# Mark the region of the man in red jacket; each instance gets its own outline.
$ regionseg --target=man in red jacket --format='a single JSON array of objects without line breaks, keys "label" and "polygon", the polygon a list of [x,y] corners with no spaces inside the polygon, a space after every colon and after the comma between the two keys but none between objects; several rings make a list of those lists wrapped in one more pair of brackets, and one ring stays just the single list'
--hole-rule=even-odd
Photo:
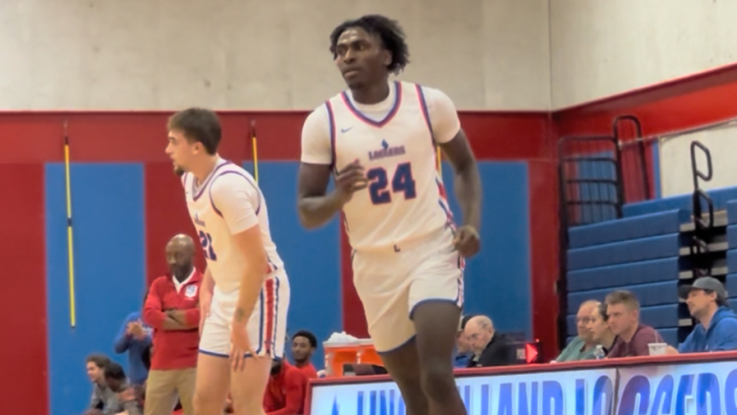
[{"label": "man in red jacket", "polygon": [[308,379],[318,378],[318,374],[315,368],[311,362],[311,359],[317,347],[317,339],[315,335],[309,331],[305,330],[301,330],[292,335],[292,354],[296,367],[302,371]]},{"label": "man in red jacket", "polygon": [[186,415],[193,415],[192,400],[194,392],[199,340],[199,292],[202,276],[193,266],[194,242],[188,235],[177,235],[170,240],[166,247],[166,256],[170,270],[170,274],[158,277],[152,283],[144,307],[143,320],[153,328],[153,348],[151,358],[151,367],[146,387],[145,415],[170,415],[177,401],[177,394]]},{"label": "man in red jacket", "polygon": [[264,410],[267,415],[300,415],[304,413],[304,407],[308,380],[304,373],[299,369],[291,365],[285,360],[273,360],[271,373],[264,396]]}]

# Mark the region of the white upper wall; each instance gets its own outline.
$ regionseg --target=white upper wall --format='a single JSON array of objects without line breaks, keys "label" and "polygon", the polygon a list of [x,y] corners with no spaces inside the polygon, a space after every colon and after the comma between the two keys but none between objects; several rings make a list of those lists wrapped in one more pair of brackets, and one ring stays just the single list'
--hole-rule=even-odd
[{"label": "white upper wall", "polygon": [[412,62],[401,78],[444,89],[461,109],[510,110],[544,110],[562,108],[737,61],[737,0],[270,0],[62,0],[0,0],[0,109],[173,109],[194,105],[225,109],[311,109],[344,87],[327,49],[329,32],[340,22],[367,13],[382,13],[400,21],[407,33]]},{"label": "white upper wall", "polygon": [[551,0],[552,104],[557,109],[710,69],[737,61],[737,0]]},{"label": "white upper wall", "polygon": [[401,78],[443,89],[461,109],[548,109],[550,105],[549,56],[547,0],[225,0],[1,0],[0,11],[0,109],[173,109],[194,105],[223,109],[311,109],[345,87],[328,51],[328,34],[345,19],[376,12],[398,19],[407,33],[412,62]]}]

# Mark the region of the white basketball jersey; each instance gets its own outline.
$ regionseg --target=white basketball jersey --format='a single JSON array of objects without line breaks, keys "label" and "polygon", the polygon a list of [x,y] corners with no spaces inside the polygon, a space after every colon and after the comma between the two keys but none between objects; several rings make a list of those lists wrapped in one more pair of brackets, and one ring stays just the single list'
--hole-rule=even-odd
[{"label": "white basketball jersey", "polygon": [[381,249],[424,236],[442,227],[452,223],[452,216],[447,201],[442,179],[437,170],[436,148],[421,86],[412,83],[394,82],[395,103],[383,120],[376,121],[365,116],[356,109],[346,92],[336,95],[326,103],[331,121],[331,139],[335,172],[358,159],[364,168],[369,184],[367,189],[356,192],[343,209],[350,245],[357,250]]},{"label": "white basketball jersey", "polygon": [[234,192],[245,188],[258,220],[264,245],[268,258],[269,267],[265,272],[270,273],[283,267],[283,263],[277,252],[276,246],[270,235],[268,212],[265,199],[260,189],[251,175],[243,168],[233,163],[221,159],[207,178],[199,185],[195,184],[196,178],[190,173],[185,173],[182,178],[189,213],[197,232],[208,266],[217,288],[224,293],[239,289],[241,281],[245,274],[245,259],[235,244],[227,223],[221,212],[213,201],[211,192],[213,184],[220,178],[226,175],[235,175],[243,179],[242,187],[234,188]]}]

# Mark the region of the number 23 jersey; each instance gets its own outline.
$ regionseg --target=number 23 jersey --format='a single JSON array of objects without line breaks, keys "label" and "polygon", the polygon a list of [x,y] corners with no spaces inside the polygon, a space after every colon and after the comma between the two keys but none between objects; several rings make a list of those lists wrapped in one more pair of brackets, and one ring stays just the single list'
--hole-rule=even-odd
[{"label": "number 23 jersey", "polygon": [[420,238],[452,222],[452,215],[449,208],[442,179],[437,169],[437,156],[435,144],[451,141],[461,128],[455,107],[448,97],[439,90],[405,82],[391,82],[389,95],[385,101],[374,105],[362,105],[353,101],[348,90],[333,97],[310,114],[304,125],[302,135],[302,162],[317,164],[332,164],[336,173],[357,159],[364,168],[369,188],[354,193],[351,200],[343,207],[348,235],[352,247],[357,250],[385,249],[399,243]]},{"label": "number 23 jersey", "polygon": [[270,234],[267,205],[262,193],[252,176],[243,168],[220,158],[214,169],[200,185],[195,184],[195,177],[190,173],[185,173],[182,178],[189,214],[194,225],[210,271],[216,286],[222,292],[228,292],[239,289],[241,281],[245,274],[246,264],[245,259],[235,242],[233,236],[254,226],[259,224],[264,246],[268,259],[268,266],[265,272],[271,273],[284,267]]}]

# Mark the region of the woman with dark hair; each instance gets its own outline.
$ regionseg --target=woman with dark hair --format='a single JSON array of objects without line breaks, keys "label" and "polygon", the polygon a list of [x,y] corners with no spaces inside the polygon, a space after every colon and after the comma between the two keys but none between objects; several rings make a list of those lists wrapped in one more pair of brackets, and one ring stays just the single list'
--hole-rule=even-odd
[{"label": "woman with dark hair", "polygon": [[592,310],[591,317],[589,321],[588,328],[591,332],[595,343],[602,346],[605,353],[608,353],[616,337],[609,327],[608,323],[607,308],[606,303],[600,303]]}]

